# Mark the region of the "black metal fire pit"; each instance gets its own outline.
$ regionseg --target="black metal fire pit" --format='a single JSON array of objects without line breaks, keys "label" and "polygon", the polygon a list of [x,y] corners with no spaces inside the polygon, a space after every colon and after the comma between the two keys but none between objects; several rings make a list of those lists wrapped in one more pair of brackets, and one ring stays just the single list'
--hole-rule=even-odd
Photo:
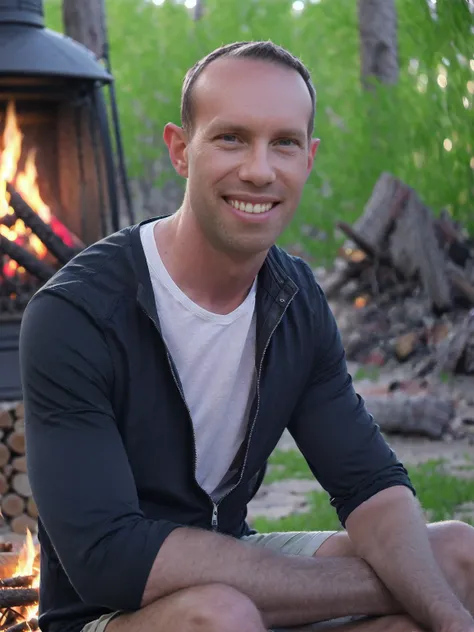
[{"label": "black metal fire pit", "polygon": [[[44,27],[43,0],[0,0],[0,167],[13,130],[22,136],[22,151],[15,171],[7,180],[7,197],[2,192],[5,188],[0,169],[0,244],[0,401],[22,399],[18,355],[18,337],[23,310],[32,294],[78,250],[119,229],[118,179],[114,161],[104,90],[112,81],[112,76],[88,49],[69,38]],[[33,181],[38,190],[39,197],[33,193]],[[5,134],[5,126],[9,126],[9,134]],[[21,175],[27,173],[30,180]]]}]

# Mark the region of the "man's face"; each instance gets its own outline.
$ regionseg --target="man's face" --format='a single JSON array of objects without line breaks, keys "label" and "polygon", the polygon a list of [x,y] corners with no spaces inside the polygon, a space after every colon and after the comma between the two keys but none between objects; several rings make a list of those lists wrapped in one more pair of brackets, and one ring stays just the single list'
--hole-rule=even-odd
[{"label": "man's face", "polygon": [[248,59],[223,59],[214,62],[202,72],[193,89],[193,133],[190,139],[183,136],[182,159],[176,167],[181,175],[187,178],[187,199],[198,226],[212,246],[233,256],[251,256],[268,250],[291,220],[298,206],[304,185],[311,170],[318,141],[308,139],[308,125],[312,110],[311,97],[302,77],[294,70],[267,62]]}]

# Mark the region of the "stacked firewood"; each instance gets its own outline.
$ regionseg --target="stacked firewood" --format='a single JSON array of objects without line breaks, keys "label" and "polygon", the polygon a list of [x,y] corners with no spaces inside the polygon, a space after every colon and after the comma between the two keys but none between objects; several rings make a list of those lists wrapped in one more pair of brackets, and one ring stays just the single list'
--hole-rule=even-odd
[{"label": "stacked firewood", "polygon": [[3,519],[13,532],[20,534],[26,533],[27,529],[31,532],[36,532],[38,515],[36,505],[34,501],[28,479],[26,463],[25,448],[24,410],[22,402],[0,411],[0,507]]}]

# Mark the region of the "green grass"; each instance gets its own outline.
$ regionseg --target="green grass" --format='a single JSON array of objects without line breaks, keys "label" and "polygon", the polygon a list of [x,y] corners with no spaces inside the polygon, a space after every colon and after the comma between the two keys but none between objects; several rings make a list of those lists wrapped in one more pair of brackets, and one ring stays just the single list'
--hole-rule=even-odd
[{"label": "green grass", "polygon": [[[412,481],[417,491],[422,507],[432,522],[452,518],[457,508],[463,504],[474,500],[474,478],[459,478],[446,472],[446,463],[442,460],[433,460],[416,467],[407,467]],[[324,492],[313,492],[307,495],[310,507],[307,513],[291,515],[282,519],[272,520],[261,517],[255,519],[252,526],[261,532],[280,531],[337,530],[341,528],[334,510],[329,503],[328,495]],[[282,451],[276,450],[269,461],[270,467],[264,483],[290,479],[312,479],[313,477],[302,455],[295,450]],[[471,456],[472,466],[467,464],[457,469],[464,471],[474,470],[474,461]]]}]

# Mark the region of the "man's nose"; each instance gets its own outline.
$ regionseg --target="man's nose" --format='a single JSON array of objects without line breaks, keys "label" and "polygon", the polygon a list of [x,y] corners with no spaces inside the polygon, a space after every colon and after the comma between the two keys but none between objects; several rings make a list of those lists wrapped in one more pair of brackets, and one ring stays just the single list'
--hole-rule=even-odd
[{"label": "man's nose", "polygon": [[240,168],[239,173],[240,179],[244,181],[250,182],[256,186],[260,187],[265,186],[275,181],[276,177],[274,169],[270,162],[267,147],[256,147],[247,153],[247,154]]}]

